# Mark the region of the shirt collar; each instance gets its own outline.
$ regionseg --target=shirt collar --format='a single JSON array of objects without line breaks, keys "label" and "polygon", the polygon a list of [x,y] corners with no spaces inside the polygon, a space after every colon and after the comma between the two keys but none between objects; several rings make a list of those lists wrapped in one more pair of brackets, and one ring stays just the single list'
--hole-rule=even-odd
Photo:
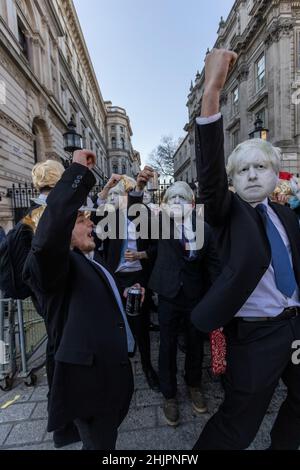
[{"label": "shirt collar", "polygon": [[260,204],[262,204],[266,206],[267,208],[268,206],[268,198],[265,198],[263,201],[250,204],[253,208],[255,208]]}]

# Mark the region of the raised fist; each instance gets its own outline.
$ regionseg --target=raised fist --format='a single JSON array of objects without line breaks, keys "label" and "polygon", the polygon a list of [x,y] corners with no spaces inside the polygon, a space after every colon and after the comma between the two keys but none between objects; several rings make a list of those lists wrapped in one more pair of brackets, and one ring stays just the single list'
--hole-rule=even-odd
[{"label": "raised fist", "polygon": [[154,170],[149,166],[145,166],[143,170],[139,173],[137,177],[137,181],[136,190],[140,191],[144,190],[144,188],[149,180],[154,176]]},{"label": "raised fist", "polygon": [[205,67],[205,90],[211,90],[220,92],[223,89],[229,72],[235,63],[238,57],[235,52],[223,49],[214,49],[206,56]]},{"label": "raised fist", "polygon": [[95,153],[91,151],[86,149],[81,149],[83,150],[76,150],[73,155],[73,163],[78,163],[89,168],[90,169],[94,168],[94,167],[96,163],[96,157]]},{"label": "raised fist", "polygon": [[111,189],[117,185],[122,178],[122,175],[116,174],[113,173],[110,178],[106,185],[105,184],[106,189]]}]

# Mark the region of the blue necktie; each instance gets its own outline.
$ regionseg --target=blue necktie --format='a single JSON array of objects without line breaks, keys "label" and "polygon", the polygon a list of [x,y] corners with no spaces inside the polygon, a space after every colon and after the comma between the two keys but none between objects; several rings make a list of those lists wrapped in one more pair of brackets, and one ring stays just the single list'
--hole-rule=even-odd
[{"label": "blue necktie", "polygon": [[267,212],[267,207],[263,204],[259,204],[256,208],[263,220],[269,242],[271,247],[272,263],[274,269],[275,281],[278,290],[288,297],[292,296],[297,286],[293,268],[290,261],[287,249],[277,229],[271,220]]}]

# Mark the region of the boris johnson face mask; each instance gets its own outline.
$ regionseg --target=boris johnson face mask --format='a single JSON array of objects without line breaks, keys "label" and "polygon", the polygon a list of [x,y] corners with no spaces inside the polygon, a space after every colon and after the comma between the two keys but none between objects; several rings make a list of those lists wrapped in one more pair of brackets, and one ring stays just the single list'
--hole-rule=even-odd
[{"label": "boris johnson face mask", "polygon": [[233,184],[237,194],[245,201],[251,204],[259,203],[272,194],[278,182],[278,174],[275,170],[272,164],[272,161],[260,151],[255,151],[252,149],[251,151],[239,154],[236,158],[235,165],[232,177]]}]

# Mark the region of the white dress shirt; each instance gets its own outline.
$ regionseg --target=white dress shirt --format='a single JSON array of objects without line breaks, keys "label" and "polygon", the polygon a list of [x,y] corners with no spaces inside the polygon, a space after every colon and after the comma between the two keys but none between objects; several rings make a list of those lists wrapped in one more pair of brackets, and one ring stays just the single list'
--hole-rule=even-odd
[{"label": "white dress shirt", "polygon": [[[134,223],[127,219],[127,249],[131,251],[138,251],[136,239],[137,239],[136,227]],[[120,260],[120,263],[116,271],[117,272],[133,272],[140,271],[142,270],[142,266],[140,261],[138,260],[132,262],[124,260]]]},{"label": "white dress shirt", "polygon": [[[297,286],[291,298],[287,297],[279,291],[276,285],[274,271],[272,264],[270,263],[269,267],[252,293],[245,303],[236,315],[238,317],[254,317],[265,316],[274,317],[280,314],[285,308],[293,306],[300,306],[299,297],[299,290]],[[292,256],[290,243],[284,227],[277,215],[268,204],[268,200],[266,199],[261,203],[266,206],[268,215],[278,231],[286,247],[291,264],[292,266]]]}]

